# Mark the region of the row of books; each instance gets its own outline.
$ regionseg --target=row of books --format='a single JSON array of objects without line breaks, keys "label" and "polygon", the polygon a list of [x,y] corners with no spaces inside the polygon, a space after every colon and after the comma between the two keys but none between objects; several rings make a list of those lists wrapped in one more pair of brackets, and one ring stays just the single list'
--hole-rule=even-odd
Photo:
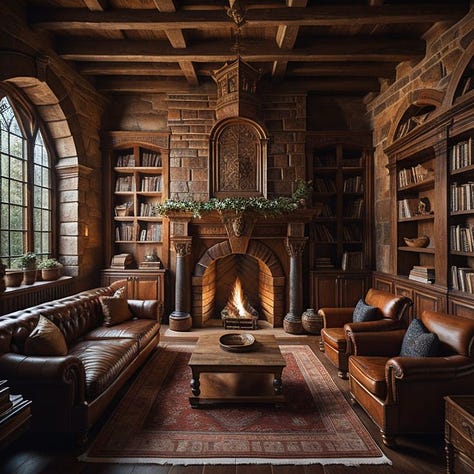
[{"label": "row of books", "polygon": [[135,181],[133,176],[132,175],[128,175],[126,176],[121,176],[117,178],[115,187],[115,191],[118,192],[130,192],[135,191]]},{"label": "row of books", "polygon": [[467,225],[454,225],[450,226],[450,251],[469,252],[474,252],[474,224],[469,224]]},{"label": "row of books", "polygon": [[322,224],[318,224],[314,225],[314,231],[316,240],[322,242],[334,242],[334,238],[333,236],[326,225]]},{"label": "row of books", "polygon": [[140,190],[144,192],[157,192],[161,191],[162,178],[161,175],[157,175],[159,176],[146,176],[142,178],[141,183],[141,188]]},{"label": "row of books", "polygon": [[364,208],[364,200],[362,199],[357,199],[345,206],[344,211],[344,217],[357,218],[361,218],[363,214]]},{"label": "row of books", "polygon": [[450,187],[450,208],[451,212],[454,212],[466,210],[474,210],[474,182],[469,182],[460,185],[453,183]]},{"label": "row of books", "polygon": [[154,152],[142,152],[141,157],[141,166],[146,167],[161,167],[162,165],[162,161],[161,154]]},{"label": "row of books", "polygon": [[148,223],[145,227],[141,228],[139,238],[140,241],[149,241],[162,242],[162,223]]},{"label": "row of books", "polygon": [[143,217],[152,217],[156,216],[155,207],[155,203],[143,202],[141,203],[140,204],[140,211],[139,215]]},{"label": "row of books", "polygon": [[421,164],[417,165],[409,168],[401,169],[398,174],[399,184],[400,187],[405,187],[409,185],[422,182],[432,177],[434,172],[433,169],[426,168]]},{"label": "row of books", "polygon": [[335,192],[336,188],[334,180],[327,178],[315,178],[313,181],[313,188],[315,192]]},{"label": "row of books", "polygon": [[116,164],[117,167],[134,167],[136,162],[135,163],[135,158],[134,154],[123,154],[118,156]]},{"label": "row of books", "polygon": [[330,257],[316,257],[315,260],[315,266],[318,268],[334,268],[335,266]]},{"label": "row of books", "polygon": [[414,281],[425,283],[434,283],[435,279],[435,271],[434,267],[424,266],[419,266],[415,265],[410,271],[408,278]]},{"label": "row of books", "polygon": [[359,226],[344,226],[343,229],[343,238],[345,242],[360,242],[362,239],[362,235],[361,230]]},{"label": "row of books", "polygon": [[129,201],[116,205],[115,208],[115,215],[120,217],[129,216],[133,214],[133,202]]},{"label": "row of books", "polygon": [[124,223],[119,223],[115,228],[115,237],[117,241],[131,241],[135,240],[135,227],[133,223],[129,223],[123,222]]},{"label": "row of books", "polygon": [[320,211],[319,217],[334,217],[334,213],[332,208],[326,203],[322,203],[321,213]]},{"label": "row of books", "polygon": [[[154,152],[142,152],[140,160],[140,166],[145,167],[162,167],[162,161],[161,154]],[[133,153],[127,153],[125,154],[121,154],[117,157],[116,166],[119,167],[136,167],[136,162],[135,157]]]},{"label": "row of books", "polygon": [[341,266],[342,270],[359,270],[363,269],[363,253],[359,251],[353,251],[351,252],[347,251],[342,253]]},{"label": "row of books", "polygon": [[398,215],[399,219],[407,218],[411,218],[416,216],[421,215],[420,204],[420,198],[409,198],[403,199],[398,201]]},{"label": "row of books", "polygon": [[453,265],[451,268],[451,283],[453,289],[469,293],[474,293],[474,268],[468,267],[460,267]]},{"label": "row of books", "polygon": [[346,192],[363,192],[364,189],[362,177],[360,176],[354,176],[345,179],[343,185],[343,191]]},{"label": "row of books", "polygon": [[473,164],[471,150],[472,144],[471,137],[467,140],[459,142],[450,148],[449,153],[449,158],[450,170],[453,171],[469,166]]}]

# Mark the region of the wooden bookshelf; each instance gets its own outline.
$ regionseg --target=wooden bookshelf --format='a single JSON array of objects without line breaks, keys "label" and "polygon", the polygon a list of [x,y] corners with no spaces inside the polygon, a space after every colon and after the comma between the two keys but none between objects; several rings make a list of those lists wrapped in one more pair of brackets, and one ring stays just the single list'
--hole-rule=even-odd
[{"label": "wooden bookshelf", "polygon": [[324,305],[351,305],[356,303],[369,287],[372,259],[372,158],[370,133],[335,132],[333,133],[313,133],[308,135],[308,147],[307,151],[309,166],[308,174],[313,183],[312,203],[322,203],[322,212],[312,221],[310,235],[310,294],[312,306],[316,309]]}]

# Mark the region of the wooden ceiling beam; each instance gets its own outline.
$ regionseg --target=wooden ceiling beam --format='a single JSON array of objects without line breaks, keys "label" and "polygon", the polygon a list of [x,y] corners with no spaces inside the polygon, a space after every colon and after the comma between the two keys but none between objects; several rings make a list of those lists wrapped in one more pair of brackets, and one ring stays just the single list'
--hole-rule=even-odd
[{"label": "wooden ceiling beam", "polygon": [[77,68],[80,73],[84,75],[121,75],[158,76],[181,77],[184,75],[178,65],[171,65],[160,63],[123,62],[79,62]]},{"label": "wooden ceiling beam", "polygon": [[[281,25],[278,28],[276,36],[276,42],[279,47],[283,49],[291,49],[293,48],[299,33],[299,26]],[[281,80],[285,74],[287,66],[287,61],[274,61],[272,69],[272,76],[277,80]],[[306,7],[307,3],[307,0],[287,0],[287,6],[292,8],[299,7]]]},{"label": "wooden ceiling beam", "polygon": [[[189,84],[195,86],[199,84],[199,82],[197,74],[193,64],[191,61],[180,61],[179,64],[181,70]],[[165,31],[169,41],[173,48],[186,48],[187,44],[181,29],[167,29]],[[173,0],[152,0],[160,12],[176,12],[176,8]]]},{"label": "wooden ceiling beam", "polygon": [[84,5],[90,10],[93,11],[102,11],[106,10],[107,6],[107,0],[83,0]]},{"label": "wooden ceiling beam", "polygon": [[[371,62],[375,61],[396,62],[415,59],[424,54],[425,46],[422,40],[407,39],[367,38],[347,38],[322,39],[312,42],[311,46],[296,48],[292,50],[283,50],[277,47],[273,42],[257,41],[242,41],[240,53],[243,59],[250,62],[299,61],[303,62],[320,61],[354,61]],[[220,62],[231,61],[235,59],[235,54],[232,50],[232,43],[223,41],[215,41],[188,46],[186,49],[175,49],[165,42],[145,40],[82,40],[66,37],[57,39],[57,53],[65,59],[79,61],[123,61],[146,62],[179,62],[183,61],[206,62]]]},{"label": "wooden ceiling beam", "polygon": [[[315,7],[293,7],[249,9],[246,14],[246,25],[253,27],[277,27],[281,25],[294,26],[340,26],[431,23],[439,21],[450,21],[457,20],[468,11],[469,3],[464,1],[450,4],[388,5],[375,6],[363,5],[322,5]],[[28,15],[29,21],[34,27],[54,31],[83,29],[120,30],[155,30],[178,29],[210,29],[232,27],[232,22],[223,10],[182,10],[175,12],[161,12],[156,10],[124,9],[104,11],[90,11],[86,9],[64,8],[65,9],[31,8]]]},{"label": "wooden ceiling beam", "polygon": [[[317,79],[294,81],[286,81],[282,84],[259,84],[262,93],[270,92],[284,88],[285,91],[300,92],[321,92],[361,94],[378,91],[380,87],[379,83],[376,79],[356,78],[315,78]],[[184,80],[179,80],[175,79],[171,81],[161,80],[154,78],[137,77],[133,78],[115,77],[102,77],[97,79],[95,84],[98,90],[105,92],[109,92],[160,93],[186,91],[192,90],[192,86]],[[201,85],[211,91],[215,91],[215,84],[208,81]]]}]

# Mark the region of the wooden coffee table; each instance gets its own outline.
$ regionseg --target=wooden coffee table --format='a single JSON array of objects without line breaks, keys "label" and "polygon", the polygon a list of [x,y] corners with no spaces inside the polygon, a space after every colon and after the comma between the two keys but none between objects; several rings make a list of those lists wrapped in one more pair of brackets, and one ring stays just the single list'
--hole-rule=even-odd
[{"label": "wooden coffee table", "polygon": [[192,407],[197,407],[201,404],[238,402],[253,403],[262,402],[280,404],[286,402],[282,389],[282,372],[286,364],[274,336],[252,333],[256,340],[253,350],[249,352],[229,352],[222,349],[219,344],[219,338],[223,333],[200,336],[189,362],[192,373],[191,388],[194,396],[189,398]]}]

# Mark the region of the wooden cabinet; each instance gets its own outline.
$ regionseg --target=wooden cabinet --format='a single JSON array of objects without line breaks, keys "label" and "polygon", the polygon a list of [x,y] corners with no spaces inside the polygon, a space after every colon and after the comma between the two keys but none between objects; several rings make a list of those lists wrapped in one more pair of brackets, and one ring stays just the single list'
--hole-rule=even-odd
[{"label": "wooden cabinet", "polygon": [[161,302],[164,314],[168,314],[169,309],[165,300],[166,270],[151,270],[129,269],[125,270],[107,269],[102,271],[101,276],[101,285],[107,286],[116,281],[121,280],[127,280],[127,297],[130,299],[155,299]]},{"label": "wooden cabinet", "polygon": [[312,202],[322,209],[319,215],[315,216],[310,226],[310,236],[309,249],[311,274],[310,291],[311,306],[315,308],[335,306],[353,306],[366,292],[369,287],[372,264],[372,154],[370,133],[333,132],[331,133],[310,133],[307,139],[309,168],[308,172],[313,184]]},{"label": "wooden cabinet", "polygon": [[168,234],[167,220],[156,214],[154,206],[168,197],[168,133],[136,132],[117,132],[106,133],[103,138],[108,171],[105,186],[106,243],[106,265],[110,264],[113,255],[125,253],[133,254],[136,266],[140,266],[147,255],[156,254],[166,268],[169,263]]},{"label": "wooden cabinet", "polygon": [[445,435],[447,466],[447,472],[453,474],[471,473],[474,472],[474,396],[449,396],[445,398]]},{"label": "wooden cabinet", "polygon": [[353,306],[364,296],[370,287],[371,279],[370,272],[332,272],[310,271],[310,298],[311,307],[318,309],[322,307],[349,307]]}]

